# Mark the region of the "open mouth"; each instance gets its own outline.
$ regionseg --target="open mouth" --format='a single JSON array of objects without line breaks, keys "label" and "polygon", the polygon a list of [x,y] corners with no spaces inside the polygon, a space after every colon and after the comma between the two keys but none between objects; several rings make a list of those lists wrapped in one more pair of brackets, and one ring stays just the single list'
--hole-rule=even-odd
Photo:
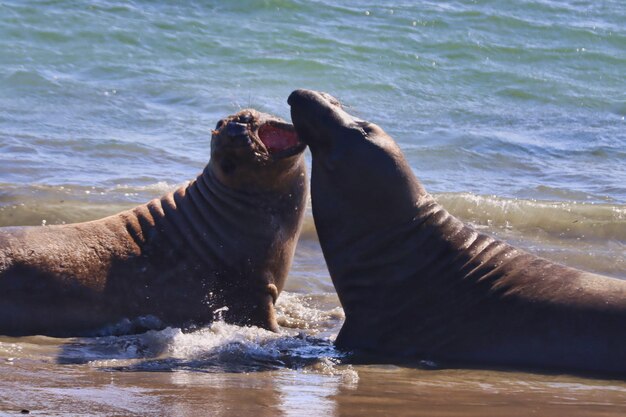
[{"label": "open mouth", "polygon": [[295,130],[292,125],[285,123],[271,121],[265,123],[260,126],[257,132],[258,137],[266,149],[269,155],[276,157],[285,157],[300,152],[306,145],[300,141]]},{"label": "open mouth", "polygon": [[219,121],[213,133],[214,137],[218,139],[219,146],[242,149],[246,148],[251,150],[256,157],[262,160],[277,160],[301,153],[307,145],[300,140],[293,125],[273,116],[251,109],[247,109]]}]

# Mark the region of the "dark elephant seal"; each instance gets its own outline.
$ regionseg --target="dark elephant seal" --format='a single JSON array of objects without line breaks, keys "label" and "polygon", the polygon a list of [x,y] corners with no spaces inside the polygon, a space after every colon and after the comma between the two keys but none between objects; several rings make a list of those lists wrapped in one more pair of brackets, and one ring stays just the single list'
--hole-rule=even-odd
[{"label": "dark elephant seal", "polygon": [[272,116],[252,110],[244,110],[219,122],[212,136],[210,161],[201,174],[193,181],[171,193],[130,210],[92,222],[53,226],[0,228],[0,334],[11,335],[42,334],[56,336],[91,335],[103,326],[129,318],[155,316],[165,325],[182,326],[211,322],[217,309],[225,321],[242,325],[254,325],[273,330],[277,329],[274,304],[286,280],[303,219],[308,190],[303,153],[305,145],[298,140],[292,125]]},{"label": "dark elephant seal", "polygon": [[389,357],[434,360],[449,366],[500,366],[520,368],[544,368],[626,374],[626,282],[574,269],[538,257],[474,230],[452,216],[436,203],[416,178],[397,145],[380,127],[353,117],[344,111],[337,100],[326,94],[298,89],[289,98],[293,122],[300,139],[309,145],[313,156],[311,186],[313,214],[323,253],[346,316],[345,322],[336,340],[338,347]]}]

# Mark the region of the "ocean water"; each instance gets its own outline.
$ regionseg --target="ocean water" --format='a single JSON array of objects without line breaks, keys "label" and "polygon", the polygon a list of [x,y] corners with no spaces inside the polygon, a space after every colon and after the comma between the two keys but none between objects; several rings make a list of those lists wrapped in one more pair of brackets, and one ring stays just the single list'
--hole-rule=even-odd
[{"label": "ocean water", "polygon": [[[218,119],[248,106],[289,119],[288,94],[296,88],[311,88],[332,93],[354,114],[378,124],[398,141],[416,175],[449,211],[475,227],[547,258],[626,280],[626,3],[620,1],[546,0],[389,2],[274,0],[206,1],[0,1],[0,226],[71,223],[102,217],[147,201],[192,178],[208,163],[210,132]],[[387,364],[353,365],[331,346],[344,318],[326,269],[309,211],[287,287],[279,300],[280,334],[218,323],[190,334],[172,328],[135,336],[86,339],[0,338],[0,414],[12,415],[24,408],[41,415],[376,415],[622,415],[626,408],[626,383],[561,375],[469,370],[436,370]]]}]

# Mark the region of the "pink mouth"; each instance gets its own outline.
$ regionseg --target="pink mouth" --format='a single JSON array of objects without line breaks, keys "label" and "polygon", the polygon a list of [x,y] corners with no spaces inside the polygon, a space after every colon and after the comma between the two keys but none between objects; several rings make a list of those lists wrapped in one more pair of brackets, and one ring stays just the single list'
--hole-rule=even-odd
[{"label": "pink mouth", "polygon": [[258,135],[260,139],[270,153],[275,153],[284,151],[295,147],[301,144],[295,131],[282,128],[274,125],[270,123],[266,123],[259,128]]}]

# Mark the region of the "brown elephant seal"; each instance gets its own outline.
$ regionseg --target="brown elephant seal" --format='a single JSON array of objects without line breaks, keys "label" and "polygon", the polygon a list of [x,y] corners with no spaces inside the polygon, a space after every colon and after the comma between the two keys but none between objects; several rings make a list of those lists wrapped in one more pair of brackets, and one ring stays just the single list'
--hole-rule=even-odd
[{"label": "brown elephant seal", "polygon": [[626,375],[626,281],[578,270],[543,259],[476,231],[449,214],[428,194],[416,178],[396,143],[378,126],[353,117],[344,111],[337,100],[325,94],[297,89],[289,98],[292,120],[300,139],[310,147],[312,154],[311,190],[314,219],[324,256],[347,318],[335,342],[341,348],[371,353],[379,357],[434,360],[445,366],[504,367],[604,372]]},{"label": "brown elephant seal", "polygon": [[274,304],[286,280],[303,219],[308,190],[303,153],[306,145],[299,141],[292,125],[272,116],[252,110],[244,110],[219,122],[212,136],[210,161],[201,174],[193,181],[171,193],[130,210],[92,222],[53,226],[0,228],[0,334],[11,335],[42,334],[56,336],[92,335],[104,326],[129,318],[155,316],[166,326],[202,325],[212,321],[216,309],[226,322],[242,325],[254,325],[273,330],[277,329]]}]

